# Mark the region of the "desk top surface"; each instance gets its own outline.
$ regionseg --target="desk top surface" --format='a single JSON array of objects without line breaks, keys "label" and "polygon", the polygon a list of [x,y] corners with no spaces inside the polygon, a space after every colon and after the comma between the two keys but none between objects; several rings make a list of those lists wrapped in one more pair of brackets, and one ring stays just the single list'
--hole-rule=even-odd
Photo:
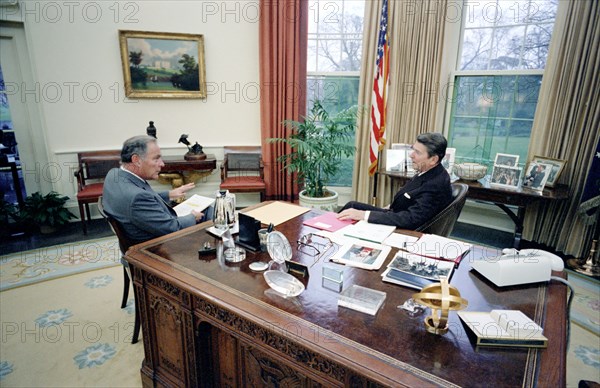
[{"label": "desk top surface", "polygon": [[[426,332],[423,321],[428,313],[413,317],[398,307],[418,291],[381,281],[381,274],[395,253],[394,248],[382,268],[376,272],[346,266],[344,274],[344,288],[356,284],[387,292],[387,298],[378,313],[374,316],[337,306],[338,293],[323,287],[321,281],[322,259],[315,262],[314,258],[297,250],[296,242],[301,236],[315,230],[301,223],[319,214],[313,210],[276,227],[288,238],[292,246],[293,260],[309,265],[310,276],[302,281],[307,289],[297,298],[283,298],[269,289],[261,273],[251,271],[248,266],[255,261],[269,261],[269,254],[248,252],[246,260],[237,264],[227,263],[215,256],[199,256],[197,251],[207,241],[216,244],[217,240],[204,230],[206,223],[135,247],[127,253],[127,259],[142,268],[152,267],[181,282],[193,284],[194,291],[242,314],[293,331],[307,328],[312,333],[299,335],[298,342],[306,341],[348,363],[354,363],[375,373],[387,376],[394,381],[404,381],[409,377],[432,384],[470,386],[477,382],[492,381],[499,386],[514,386],[527,385],[540,379],[551,385],[564,385],[565,363],[564,312],[566,287],[556,284],[539,284],[499,289],[470,269],[472,260],[496,256],[499,251],[477,246],[465,257],[451,279],[451,284],[457,287],[469,304],[468,311],[489,311],[493,309],[519,309],[540,324],[549,340],[548,349],[504,348],[476,348],[455,311],[450,313],[448,334],[437,336]],[[553,305],[553,320],[547,320],[545,316],[546,305]]]}]

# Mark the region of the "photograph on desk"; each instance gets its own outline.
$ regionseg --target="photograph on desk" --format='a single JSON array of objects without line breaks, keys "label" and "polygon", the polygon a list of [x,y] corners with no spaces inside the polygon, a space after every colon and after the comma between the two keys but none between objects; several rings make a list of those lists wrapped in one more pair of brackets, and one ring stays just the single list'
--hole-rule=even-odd
[{"label": "photograph on desk", "polygon": [[388,265],[388,267],[382,275],[383,281],[414,288],[419,290],[426,286],[439,281],[443,277],[450,279],[454,270],[454,264],[451,262],[415,255],[401,251],[400,250]]},{"label": "photograph on desk", "polygon": [[552,169],[552,165],[536,162],[532,162],[528,165],[523,182],[523,186],[531,189],[541,191],[544,187]]},{"label": "photograph on desk", "polygon": [[537,155],[532,158],[532,163],[541,163],[549,165],[552,167],[548,175],[545,185],[545,187],[554,187],[560,176],[560,175],[564,168],[567,162],[566,160],[537,156]]},{"label": "photograph on desk", "polygon": [[494,165],[490,182],[490,186],[495,187],[510,189],[518,189],[520,183],[521,173],[521,169],[517,167],[511,167],[499,165]]},{"label": "photograph on desk", "polygon": [[377,244],[364,243],[359,242],[343,245],[338,252],[332,257],[331,261],[350,266],[360,268],[372,270],[378,270],[383,264],[391,250],[391,247]]}]

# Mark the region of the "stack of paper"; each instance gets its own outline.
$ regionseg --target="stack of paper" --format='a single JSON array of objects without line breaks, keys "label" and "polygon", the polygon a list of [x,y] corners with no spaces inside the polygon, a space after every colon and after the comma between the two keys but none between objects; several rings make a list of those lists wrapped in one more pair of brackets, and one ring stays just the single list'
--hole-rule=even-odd
[{"label": "stack of paper", "polygon": [[431,234],[425,234],[414,243],[407,243],[405,250],[413,254],[442,260],[451,261],[458,264],[462,258],[472,247],[472,245],[464,242],[443,237]]},{"label": "stack of paper", "polygon": [[215,202],[215,198],[211,198],[195,194],[193,196],[173,208],[178,216],[184,216],[190,214],[192,210],[203,211],[210,206]]},{"label": "stack of paper", "polygon": [[340,230],[343,234],[345,236],[380,244],[397,228],[393,226],[369,223],[365,221],[360,221],[355,224],[350,225]]},{"label": "stack of paper", "polygon": [[326,213],[310,219],[303,222],[303,224],[309,226],[322,230],[326,230],[332,232],[334,232],[349,225],[351,225],[356,221],[350,220],[339,220],[334,212],[326,212]]}]

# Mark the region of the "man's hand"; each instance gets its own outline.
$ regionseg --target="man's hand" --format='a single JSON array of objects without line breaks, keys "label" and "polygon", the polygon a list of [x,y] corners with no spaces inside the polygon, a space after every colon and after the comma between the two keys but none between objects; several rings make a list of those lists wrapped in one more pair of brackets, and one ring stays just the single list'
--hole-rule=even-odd
[{"label": "man's hand", "polygon": [[170,191],[169,192],[169,199],[174,200],[178,198],[183,197],[185,193],[186,192],[195,187],[195,186],[194,182],[183,185],[177,188]]},{"label": "man's hand", "polygon": [[359,210],[351,208],[349,209],[343,210],[342,212],[336,215],[337,218],[341,220],[358,220],[356,221],[364,220],[364,217],[366,212],[362,210]]},{"label": "man's hand", "polygon": [[197,223],[201,221],[204,216],[204,213],[200,211],[196,210],[192,210],[191,213],[192,214],[195,216],[196,222]]}]

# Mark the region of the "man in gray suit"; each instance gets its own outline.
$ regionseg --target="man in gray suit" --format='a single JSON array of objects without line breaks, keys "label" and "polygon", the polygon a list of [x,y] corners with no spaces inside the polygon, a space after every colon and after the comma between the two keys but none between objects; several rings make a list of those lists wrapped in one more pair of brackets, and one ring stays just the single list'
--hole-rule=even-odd
[{"label": "man in gray suit", "polygon": [[204,219],[204,213],[194,210],[189,215],[178,217],[170,205],[169,201],[183,196],[185,192],[193,188],[193,183],[188,184],[172,190],[158,193],[151,188],[147,180],[157,179],[160,171],[164,164],[161,158],[160,149],[155,138],[146,135],[133,137],[125,141],[121,153],[121,167],[110,170],[105,179],[103,191],[103,204],[105,212],[119,223],[127,237],[136,243],[145,241],[194,225]]}]

